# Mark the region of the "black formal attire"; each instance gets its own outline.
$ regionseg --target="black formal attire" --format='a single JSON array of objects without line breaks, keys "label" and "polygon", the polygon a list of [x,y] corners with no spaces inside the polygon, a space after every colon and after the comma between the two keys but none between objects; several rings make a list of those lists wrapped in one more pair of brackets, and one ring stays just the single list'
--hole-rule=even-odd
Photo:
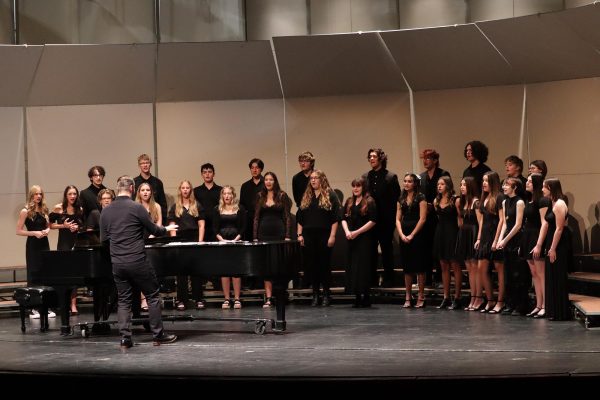
[{"label": "black formal attire", "polygon": [[[332,190],[326,194],[322,194],[318,197],[313,197],[310,204],[304,209],[299,209],[296,216],[297,222],[302,228],[306,258],[305,261],[305,271],[310,276],[313,290],[313,294],[317,294],[322,284],[324,296],[329,297],[329,292],[331,284],[331,252],[332,248],[327,245],[331,230],[332,225],[339,221],[340,204],[337,195]],[[332,207],[328,210],[319,206],[319,200],[321,195],[328,195]]]},{"label": "black formal attire", "polygon": [[[199,233],[198,220],[205,220],[205,214],[201,205],[197,203],[198,216],[189,215],[189,210],[184,207],[181,216],[175,216],[176,205],[171,206],[167,218],[169,224],[173,223],[179,226],[176,235],[183,242],[198,242],[199,238]],[[188,285],[188,276],[181,275],[177,277],[177,300],[184,303],[189,300]],[[203,285],[204,281],[203,277],[191,276],[192,296],[195,302],[203,301]]]},{"label": "black formal attire", "polygon": [[[42,267],[42,251],[50,250],[48,238],[47,236],[38,239],[34,236],[27,236],[26,247],[27,280],[29,285],[34,284],[31,277],[32,272],[39,272]],[[28,231],[42,231],[48,227],[48,221],[44,215],[38,212],[37,211],[32,219],[27,217],[24,224]]]},{"label": "black formal attire", "polygon": [[201,205],[206,212],[205,232],[204,241],[216,241],[216,233],[213,229],[213,219],[215,207],[219,205],[220,195],[222,187],[214,183],[210,189],[204,184],[194,188],[194,195],[196,199]]},{"label": "black formal attire", "polygon": [[[568,274],[569,268],[573,260],[573,251],[571,237],[571,232],[565,220],[565,224],[559,242],[556,248],[556,259],[554,263],[550,263],[549,257],[546,257],[545,266],[545,301],[546,317],[556,320],[567,320],[571,319],[571,313],[570,304],[568,296]],[[546,250],[550,249],[556,229],[556,217],[550,205],[545,217],[548,224],[548,229],[545,242]]]},{"label": "black formal attire", "polygon": [[496,199],[496,203],[492,213],[490,212],[486,206],[484,201],[480,201],[480,211],[483,217],[482,220],[481,234],[479,247],[476,252],[475,258],[493,261],[503,262],[503,251],[497,251],[499,250],[492,251],[492,245],[495,238],[496,232],[499,222],[499,213],[502,207],[502,202],[504,198],[504,194],[499,194]]},{"label": "black formal attire", "polygon": [[85,229],[88,230],[99,230],[100,226],[100,215],[101,211],[99,210],[92,210],[92,211],[86,219],[85,222]]},{"label": "black formal attire", "polygon": [[300,172],[294,175],[292,179],[292,183],[293,195],[295,203],[297,208],[299,208],[302,201],[302,198],[305,192],[310,180],[310,172],[307,177],[302,170]]},{"label": "black formal attire", "polygon": [[253,238],[262,241],[283,240],[291,237],[291,214],[290,216],[291,201],[285,192],[281,191],[279,194],[279,201],[270,207],[265,204],[260,207],[257,203],[253,224]]},{"label": "black formal attire", "polygon": [[[351,294],[368,296],[375,267],[371,253],[374,239],[374,227],[353,239],[348,241],[348,254],[349,262],[346,271],[346,291]],[[361,205],[352,204],[349,214],[344,215],[344,220],[347,222],[349,231],[355,231],[371,221],[376,223],[377,218],[377,214],[375,202],[371,199],[367,203],[367,211],[365,215],[361,215]]]},{"label": "black formal attire", "polygon": [[[526,313],[529,309],[529,302],[528,291],[531,284],[531,274],[528,266],[526,262],[519,258],[519,249],[521,242],[521,230],[516,235],[511,238],[509,242],[504,245],[504,254],[505,266],[504,270],[505,276],[505,301],[509,309],[513,309],[522,314]],[[516,224],[517,202],[522,199],[516,195],[512,197],[505,196],[504,205],[504,216],[506,225],[505,236],[509,234]]]},{"label": "black formal attire", "polygon": [[[77,232],[72,232],[67,228],[59,228],[58,233],[57,250],[72,250],[77,236]],[[63,224],[67,219],[72,222],[75,222],[80,228],[81,231],[83,227],[83,215],[62,213],[58,213],[52,212],[49,216],[50,222],[58,224]]]},{"label": "black formal attire", "polygon": [[244,240],[253,241],[253,232],[254,218],[256,210],[256,201],[258,195],[264,186],[264,178],[262,175],[257,185],[252,178],[242,184],[240,192],[240,205],[244,206],[247,212],[247,228],[245,232]]},{"label": "black formal attire", "polygon": [[[526,201],[530,198],[530,194],[526,190],[526,185],[527,179],[522,175],[517,176],[519,177],[515,177],[520,180],[521,184],[521,186],[517,187],[516,194],[516,195],[524,201]],[[501,188],[502,188],[506,179],[506,178],[501,181]]]},{"label": "black formal attire", "polygon": [[[362,176],[366,180],[368,191],[375,201],[377,212],[377,222],[375,228],[375,239],[372,249],[373,264],[378,265],[378,258],[377,243],[381,247],[382,259],[384,271],[383,282],[384,286],[391,286],[393,281],[394,260],[393,251],[393,239],[395,228],[397,206],[397,202],[400,195],[400,188],[397,175],[391,172],[383,168],[379,170],[372,170]],[[373,284],[376,285],[376,275],[373,278]]]},{"label": "black formal attire", "polygon": [[[520,257],[526,260],[534,260],[532,252],[537,243],[542,223],[540,213],[540,209],[551,207],[551,201],[545,197],[538,199],[540,200],[527,202],[525,206],[523,221],[523,225],[520,248]],[[541,257],[546,253],[545,247],[545,243],[542,243],[541,250]]]},{"label": "black formal attire", "polygon": [[[440,177],[445,176],[451,177],[450,176],[449,172],[437,167],[434,170],[433,174],[430,178],[428,171],[425,171],[419,175],[420,179],[420,192],[425,195],[428,206],[427,218],[423,227],[424,242],[425,248],[425,262],[429,267],[430,272],[433,268],[433,266],[437,264],[434,254],[434,238],[438,221],[438,217],[434,208],[433,203],[437,195],[437,183]],[[431,284],[432,278],[430,273],[428,273],[426,279],[426,284]],[[439,279],[441,270],[437,269],[436,277]]]},{"label": "black formal attire", "polygon": [[474,245],[477,239],[479,227],[476,213],[476,209],[480,206],[478,201],[473,203],[470,209],[461,209],[462,225],[459,229],[457,238],[456,251],[457,260],[463,262],[467,260],[471,260],[476,258],[476,252],[474,248]]},{"label": "black formal attire", "polygon": [[482,185],[483,177],[485,173],[492,170],[487,165],[483,163],[479,163],[476,167],[472,168],[470,164],[463,172],[463,177],[473,177],[475,181],[477,188],[476,192],[479,196],[482,192]]},{"label": "black formal attire", "polygon": [[149,320],[150,328],[155,339],[163,338],[163,329],[159,291],[159,286],[155,271],[147,261],[145,252],[143,234],[145,229],[157,237],[166,233],[166,229],[153,223],[146,209],[140,204],[134,201],[128,196],[119,196],[101,212],[100,225],[101,241],[110,243],[110,252],[114,278],[118,293],[118,323],[120,333],[123,339],[131,339],[131,325],[132,285],[140,288],[147,300],[149,308]]},{"label": "black formal attire", "polygon": [[84,220],[87,224],[87,219],[93,210],[101,210],[101,207],[98,201],[98,194],[101,190],[107,188],[103,185],[97,187],[91,183],[89,187],[81,191],[79,196],[82,208],[83,208]]},{"label": "black formal attire", "polygon": [[155,202],[159,204],[161,208],[162,221],[167,221],[167,201],[165,193],[163,184],[161,180],[152,175],[146,180],[141,174],[134,178],[136,195],[139,188],[142,183],[147,183],[151,186]]},{"label": "black formal attire", "polygon": [[[429,266],[425,265],[425,245],[424,240],[423,231],[422,229],[414,235],[412,240],[408,244],[400,239],[400,251],[401,263],[404,273],[424,273],[428,271]],[[401,209],[402,213],[401,226],[403,234],[407,236],[411,234],[417,225],[420,218],[420,203],[425,201],[425,196],[418,192],[414,197],[412,202],[408,204],[405,199],[401,200]]]},{"label": "black formal attire", "polygon": [[435,208],[438,220],[434,236],[433,244],[434,255],[437,260],[450,261],[457,261],[456,248],[458,233],[458,213],[455,204],[455,198],[452,197],[450,202],[444,207],[442,207],[438,204]]},{"label": "black formal attire", "polygon": [[218,206],[214,208],[213,213],[214,216],[213,221],[213,231],[221,236],[224,240],[233,240],[239,235],[241,235],[242,239],[247,228],[247,215],[245,208],[240,205],[237,212],[234,214],[221,214],[219,211]]}]

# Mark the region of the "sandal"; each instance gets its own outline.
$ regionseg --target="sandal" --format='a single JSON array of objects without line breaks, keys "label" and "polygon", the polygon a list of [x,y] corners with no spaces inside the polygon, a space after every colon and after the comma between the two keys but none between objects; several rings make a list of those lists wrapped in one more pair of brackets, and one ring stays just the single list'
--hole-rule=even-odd
[{"label": "sandal", "polygon": [[179,311],[183,311],[187,308],[186,307],[183,301],[177,301],[176,304],[176,309]]},{"label": "sandal", "polygon": [[240,300],[241,299],[235,299],[234,302],[233,308],[236,309],[240,309],[242,308],[242,304]]},{"label": "sandal", "polygon": [[272,297],[267,297],[263,305],[263,308],[268,308],[272,307]]},{"label": "sandal", "polygon": [[231,307],[231,301],[230,299],[226,299],[223,303],[222,305],[222,309],[230,309]]},{"label": "sandal", "polygon": [[197,310],[201,310],[206,308],[205,301],[203,300],[196,302],[196,308]]}]

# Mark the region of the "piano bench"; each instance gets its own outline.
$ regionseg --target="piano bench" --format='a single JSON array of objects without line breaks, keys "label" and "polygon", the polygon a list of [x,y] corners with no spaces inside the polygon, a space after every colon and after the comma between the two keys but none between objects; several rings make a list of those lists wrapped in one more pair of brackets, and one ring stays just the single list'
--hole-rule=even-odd
[{"label": "piano bench", "polygon": [[40,331],[43,332],[47,331],[49,326],[48,321],[48,309],[51,307],[56,307],[58,303],[58,297],[54,288],[46,286],[33,286],[29,287],[18,288],[15,290],[14,297],[19,306],[21,322],[21,330],[24,334],[26,330],[25,325],[25,320],[26,314],[30,309],[34,308],[38,309],[40,316]]}]

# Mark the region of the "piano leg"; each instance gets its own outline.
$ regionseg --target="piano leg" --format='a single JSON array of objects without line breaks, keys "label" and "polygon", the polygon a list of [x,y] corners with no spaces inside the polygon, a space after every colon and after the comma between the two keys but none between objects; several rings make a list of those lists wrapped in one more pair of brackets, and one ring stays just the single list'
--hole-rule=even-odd
[{"label": "piano leg", "polygon": [[278,332],[282,332],[286,330],[285,312],[285,308],[287,300],[287,281],[284,282],[280,280],[273,280],[273,293],[276,299],[276,319],[275,326],[272,331]]}]

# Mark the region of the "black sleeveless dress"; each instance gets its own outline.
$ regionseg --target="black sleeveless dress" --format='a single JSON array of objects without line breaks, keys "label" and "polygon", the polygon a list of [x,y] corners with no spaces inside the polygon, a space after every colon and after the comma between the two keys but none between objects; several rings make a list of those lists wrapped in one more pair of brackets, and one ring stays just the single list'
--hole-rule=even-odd
[{"label": "black sleeveless dress", "polygon": [[[348,256],[349,260],[346,272],[346,291],[351,294],[364,293],[369,291],[374,269],[373,260],[371,256],[371,251],[375,237],[375,229],[373,228],[368,231],[360,235],[356,238],[348,241]],[[376,222],[377,214],[375,202],[368,202],[367,214],[361,215],[359,206],[352,204],[351,210],[349,215],[344,216],[344,220],[347,222],[349,230],[353,231],[360,228],[370,221]]]},{"label": "black sleeveless dress", "polygon": [[480,205],[478,201],[473,204],[471,209],[461,209],[461,215],[463,222],[458,232],[458,235],[456,249],[457,260],[463,262],[466,260],[471,260],[476,258],[476,250],[473,248],[477,238],[479,226],[475,209]]},{"label": "black sleeveless dress", "polygon": [[449,204],[443,208],[438,205],[435,208],[438,220],[434,236],[434,255],[437,260],[452,261],[457,260],[456,248],[458,233],[458,214],[454,202],[455,198],[452,198]]},{"label": "black sleeveless dress", "polygon": [[[31,273],[40,271],[42,267],[42,261],[41,252],[49,249],[49,242],[47,236],[40,239],[33,236],[28,236],[26,243],[26,253],[27,279],[29,284],[36,283],[31,281]],[[46,229],[48,226],[48,222],[44,216],[41,213],[37,212],[32,219],[28,218],[25,221],[25,225],[28,231],[40,231]]]},{"label": "black sleeveless dress", "polygon": [[[571,232],[566,223],[562,232],[561,237],[556,249],[556,259],[554,263],[550,263],[549,257],[546,257],[545,266],[545,302],[546,316],[555,320],[568,320],[572,317],[568,295],[568,274],[569,266],[572,261],[573,253],[572,249]],[[550,249],[556,228],[556,218],[550,206],[544,220],[548,221],[548,231],[546,237],[545,245],[546,249]]]},{"label": "black sleeveless dress", "polygon": [[503,261],[503,251],[492,251],[492,246],[496,233],[499,222],[499,212],[502,206],[503,195],[497,195],[494,212],[490,212],[484,204],[484,201],[480,202],[480,211],[483,216],[480,242],[479,247],[476,253],[476,259],[486,259],[492,261]]},{"label": "black sleeveless dress", "polygon": [[[522,199],[518,196],[506,197],[504,200],[504,216],[506,225],[506,229],[504,231],[504,238],[508,235],[514,227],[516,223],[517,206],[517,202]],[[504,249],[505,253],[517,254],[521,243],[521,232],[519,231],[505,244]]]},{"label": "black sleeveless dress", "polygon": [[[520,249],[520,257],[527,260],[532,260],[533,256],[532,251],[536,245],[538,240],[542,222],[539,211],[544,208],[548,208],[550,201],[544,197],[535,202],[534,201],[526,203],[524,213],[524,217]],[[541,254],[545,254],[545,247],[543,243]]]},{"label": "black sleeveless dress", "polygon": [[[410,243],[406,243],[400,240],[400,258],[402,267],[405,273],[422,273],[426,272],[430,269],[426,262],[423,229],[421,229],[413,238]],[[423,194],[418,192],[409,206],[404,200],[401,204],[402,214],[402,219],[401,223],[403,234],[408,235],[415,229],[420,217],[420,202],[426,201]]]}]

